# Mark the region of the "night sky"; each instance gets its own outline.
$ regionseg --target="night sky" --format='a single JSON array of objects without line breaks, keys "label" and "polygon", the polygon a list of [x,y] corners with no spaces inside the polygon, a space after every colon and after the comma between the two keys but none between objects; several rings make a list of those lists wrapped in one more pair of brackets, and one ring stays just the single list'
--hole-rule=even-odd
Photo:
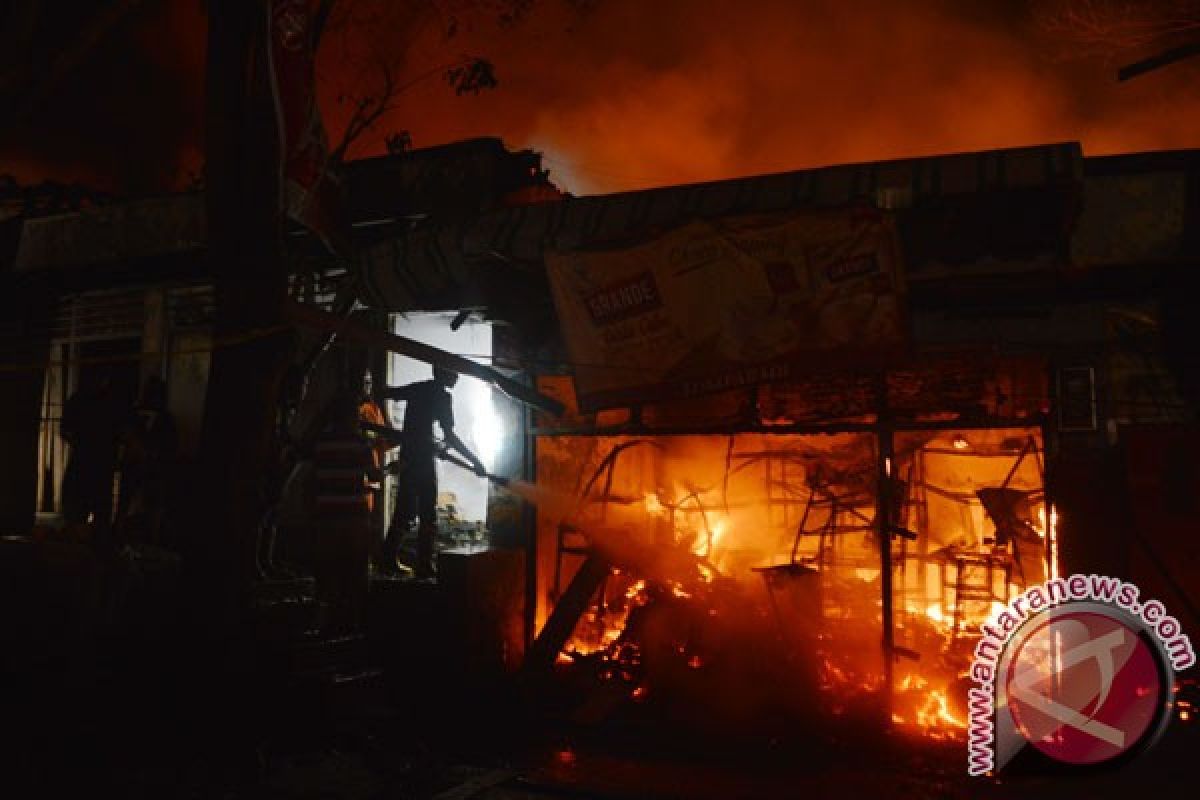
[{"label": "night sky", "polygon": [[[397,98],[396,108],[350,150],[353,157],[381,152],[386,134],[408,129],[417,148],[481,134],[501,136],[512,146],[543,149],[554,179],[576,193],[598,192],[857,161],[1080,139],[1087,155],[1200,146],[1198,65],[1181,64],[1123,85],[1115,82],[1115,66],[1145,53],[1145,46],[1120,53],[1083,52],[1039,24],[1047,2],[920,0],[535,0],[519,22],[500,21],[493,0],[409,1],[345,0],[319,55],[320,94],[332,140],[339,139],[350,104],[337,98],[371,91],[380,74],[375,58],[390,64],[402,82],[430,72]],[[0,126],[0,171],[27,181],[80,181],[121,194],[146,194],[185,186],[201,170],[205,6],[201,0],[145,2],[62,81],[41,94],[29,112]],[[482,55],[494,61],[500,87],[478,96],[456,96],[440,78],[439,66],[465,55]],[[77,0],[57,4],[38,29],[40,38],[71,30],[72,10],[90,6]]]}]

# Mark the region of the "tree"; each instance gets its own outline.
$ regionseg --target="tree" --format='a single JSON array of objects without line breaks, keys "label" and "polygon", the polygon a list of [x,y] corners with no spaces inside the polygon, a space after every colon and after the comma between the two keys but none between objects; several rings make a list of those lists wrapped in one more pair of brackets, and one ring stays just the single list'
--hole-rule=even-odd
[{"label": "tree", "polygon": [[74,71],[100,43],[147,0],[111,0],[95,3],[78,18],[75,30],[64,36],[63,27],[57,23],[47,26],[47,6],[38,0],[13,0],[0,18],[0,101],[5,109],[2,115],[11,121],[25,116],[43,96],[48,94]]},{"label": "tree", "polygon": [[[343,162],[362,143],[365,134],[379,126],[399,108],[398,101],[407,90],[429,80],[441,78],[457,95],[476,94],[499,86],[493,63],[483,56],[469,53],[449,54],[460,31],[481,21],[496,20],[502,25],[518,24],[533,5],[533,0],[400,0],[324,0],[318,11],[318,81],[333,87],[338,105],[349,111],[332,148],[335,164]],[[416,42],[432,34],[440,37],[447,57],[424,63],[414,62],[413,51]]]},{"label": "tree", "polygon": [[1108,57],[1148,48],[1161,48],[1172,43],[1180,37],[1200,35],[1200,0],[1057,0],[1040,6],[1038,12],[1040,27],[1049,34],[1087,54]]},{"label": "tree", "polygon": [[[197,491],[199,502],[191,536],[198,579],[220,612],[211,615],[218,631],[239,618],[254,577],[256,531],[267,501],[265,490],[273,456],[273,434],[282,380],[293,354],[294,342],[286,317],[288,267],[283,250],[279,145],[265,54],[266,0],[209,0],[206,124],[206,199],[210,268],[216,297],[215,344],[207,396]],[[486,59],[467,55],[409,76],[408,48],[427,25],[440,24],[447,39],[471,15],[494,14],[505,24],[517,22],[534,0],[339,0],[322,0],[316,4],[312,32],[314,48],[342,47],[338,55],[352,63],[348,75],[353,86],[343,95],[353,108],[332,152],[332,170],[360,137],[394,110],[397,95],[416,82],[440,74],[458,94],[476,92],[496,86],[495,74]]]}]

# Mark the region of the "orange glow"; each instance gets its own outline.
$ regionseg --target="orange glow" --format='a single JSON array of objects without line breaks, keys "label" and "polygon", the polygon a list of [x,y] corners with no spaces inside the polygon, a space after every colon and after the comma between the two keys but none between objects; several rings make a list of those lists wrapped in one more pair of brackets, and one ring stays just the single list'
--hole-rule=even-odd
[{"label": "orange glow", "polygon": [[[1108,56],[1076,60],[1077,49],[1039,28],[1033,16],[1013,9],[1001,15],[974,13],[973,3],[908,3],[765,0],[751,5],[702,0],[679,8],[630,0],[589,3],[532,2],[518,24],[501,24],[488,3],[399,3],[389,0],[338,3],[317,55],[318,96],[331,142],[337,143],[361,95],[375,95],[383,82],[379,59],[391,63],[395,85],[405,87],[385,114],[350,151],[351,158],[382,154],[388,136],[407,129],[417,148],[478,136],[501,136],[511,146],[544,149],[553,178],[575,193],[604,192],[842,163],[1079,139],[1089,155],[1198,146],[1200,111],[1188,68],[1171,68],[1125,85],[1114,82]],[[39,104],[39,113],[14,131],[0,157],[0,171],[31,183],[47,178],[81,180],[114,190],[183,185],[200,167],[206,18],[200,3],[170,3],[130,24],[112,51],[134,61],[134,84],[112,80],[108,63],[74,74]],[[498,90],[458,97],[443,81],[443,66],[464,53],[479,53],[495,62]],[[86,145],[63,138],[80,117],[100,131]],[[448,37],[447,17],[457,21],[457,33]],[[129,113],[110,113],[114,102]]]},{"label": "orange glow", "polygon": [[[858,435],[739,434],[734,437],[696,436],[661,437],[643,447],[623,449],[612,475],[601,473],[606,501],[592,501],[568,521],[619,569],[613,569],[564,649],[573,662],[618,685],[632,702],[651,694],[669,706],[675,692],[697,691],[730,667],[730,631],[782,644],[780,666],[796,665],[796,691],[816,690],[812,702],[825,713],[867,719],[890,700],[895,727],[931,740],[957,740],[964,734],[963,654],[971,649],[970,632],[1003,604],[979,599],[955,608],[955,586],[927,560],[909,558],[897,572],[895,629],[898,660],[893,683],[888,687],[880,640],[882,607],[879,553],[873,526],[873,488],[880,475],[873,439]],[[590,475],[587,464],[613,464],[607,456],[627,439],[548,437],[538,447],[548,475]],[[943,480],[950,462],[961,481],[1000,482],[1010,467],[996,459],[969,453],[935,464],[934,479]],[[915,509],[905,523],[920,537],[946,535],[942,525],[918,524]],[[548,518],[539,533],[552,554],[559,521]],[[985,451],[999,435],[971,429],[972,447]],[[911,448],[891,465],[895,474],[910,475]],[[578,469],[552,469],[549,465],[570,464],[572,458],[591,459]],[[1025,587],[993,584],[993,598]],[[940,449],[943,453],[953,434],[938,434]]]},{"label": "orange glow", "polygon": [[1056,508],[1051,506],[1047,533],[1050,545],[1048,575],[1051,580],[1059,578],[1060,574],[1058,536],[1058,513]]},{"label": "orange glow", "polygon": [[653,516],[662,516],[667,513],[667,509],[663,506],[656,493],[646,493],[644,497],[644,506],[647,513]]},{"label": "orange glow", "polygon": [[965,733],[966,724],[960,716],[951,711],[949,699],[949,690],[946,685],[934,686],[925,676],[910,672],[898,682],[896,692],[896,703],[903,710],[893,712],[892,720],[897,726],[934,739],[958,739]]},{"label": "orange glow", "polygon": [[[1059,38],[1042,32],[1030,16],[1014,10],[1000,18],[965,12],[972,4],[871,2],[802,4],[773,0],[747,5],[704,0],[687,5],[687,13],[634,0],[606,0],[579,17],[568,3],[535,2],[519,25],[498,25],[483,12],[448,41],[435,13],[402,3],[403,13],[362,15],[373,23],[327,37],[318,58],[322,109],[335,141],[355,107],[338,96],[360,94],[380,82],[366,53],[394,53],[402,83],[468,51],[492,58],[501,86],[478,96],[456,97],[435,74],[408,89],[351,155],[380,154],[386,135],[407,128],[418,148],[477,135],[501,135],[510,145],[544,150],[552,178],[576,194],[616,191],[826,165],[1081,139],[1088,155],[1197,146],[1200,112],[1187,69],[1165,70],[1144,80],[1118,85],[1105,58],[1064,62],[1074,51]],[[366,6],[386,7],[383,0],[366,0]]]}]

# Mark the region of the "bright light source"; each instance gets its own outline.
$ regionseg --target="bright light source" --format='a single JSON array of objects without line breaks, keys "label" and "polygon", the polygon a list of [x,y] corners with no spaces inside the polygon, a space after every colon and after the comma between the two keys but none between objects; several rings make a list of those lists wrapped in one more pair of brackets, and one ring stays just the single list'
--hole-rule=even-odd
[{"label": "bright light source", "polygon": [[970,444],[962,434],[957,434],[951,443],[953,447],[958,450],[965,450],[969,448]]},{"label": "bright light source", "polygon": [[470,401],[472,408],[472,438],[477,450],[476,454],[490,472],[495,468],[495,460],[501,444],[501,422],[492,401],[492,389],[480,381],[472,380],[467,382],[470,387]]}]

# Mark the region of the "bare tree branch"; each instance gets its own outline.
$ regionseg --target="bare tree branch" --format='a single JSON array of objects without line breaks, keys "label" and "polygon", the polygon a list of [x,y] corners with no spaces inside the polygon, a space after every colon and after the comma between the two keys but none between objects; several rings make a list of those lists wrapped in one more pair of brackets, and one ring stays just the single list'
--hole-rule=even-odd
[{"label": "bare tree branch", "polygon": [[[325,16],[320,26],[323,45],[321,57],[338,61],[338,69],[318,73],[318,81],[335,83],[339,103],[349,106],[350,116],[338,140],[331,153],[334,163],[346,160],[348,151],[378,122],[399,107],[395,100],[412,86],[436,76],[443,77],[456,94],[477,94],[498,85],[492,62],[478,56],[464,56],[401,81],[417,58],[418,45],[436,30],[444,41],[453,37],[472,19],[486,19],[504,26],[522,21],[537,0],[322,0],[317,13]],[[566,0],[579,13],[584,13],[600,0]]]},{"label": "bare tree branch", "polygon": [[[130,14],[148,0],[114,0],[95,13],[77,36],[66,46],[60,49],[50,62],[49,67],[42,72],[39,80],[18,82],[15,99],[11,104],[11,119],[25,117],[35,106],[39,99],[49,93],[71,73],[92,51],[109,34]],[[11,77],[6,74],[0,81],[0,91],[13,88],[6,85]]]},{"label": "bare tree branch", "polygon": [[1038,15],[1038,21],[1043,31],[1076,47],[1085,55],[1112,55],[1116,53],[1162,45],[1183,36],[1200,31],[1200,0],[1061,0],[1044,5]]},{"label": "bare tree branch", "polygon": [[461,82],[471,82],[465,89],[455,85],[457,93],[474,92],[495,86],[494,76],[489,86],[486,79],[466,77],[480,71],[479,65],[489,63],[477,57],[465,56],[457,60],[423,72],[397,85],[394,71],[386,61],[380,61],[378,67],[384,85],[378,94],[361,96],[353,99],[354,109],[338,144],[331,152],[330,157],[334,163],[342,163],[349,148],[384,116],[400,107],[395,101],[401,95],[418,84],[437,76],[445,76],[454,86],[456,75],[462,74]]}]

